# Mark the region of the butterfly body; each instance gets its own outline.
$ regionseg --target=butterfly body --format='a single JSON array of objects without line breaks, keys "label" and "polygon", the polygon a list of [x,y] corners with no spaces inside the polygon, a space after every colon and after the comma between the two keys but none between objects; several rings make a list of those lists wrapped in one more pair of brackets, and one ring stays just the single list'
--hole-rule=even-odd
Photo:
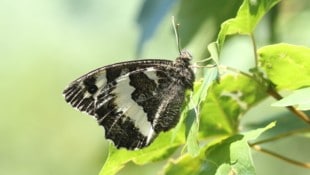
[{"label": "butterfly body", "polygon": [[190,65],[191,56],[186,52],[182,52],[180,56],[174,61],[166,60],[158,60],[154,59],[123,62],[110,65],[99,68],[73,81],[64,91],[65,100],[74,107],[95,117],[100,125],[105,128],[105,137],[112,140],[116,147],[124,147],[128,149],[139,149],[149,145],[160,132],[167,131],[172,128],[178,123],[180,115],[180,111],[185,98],[185,90],[192,90],[195,77]]}]

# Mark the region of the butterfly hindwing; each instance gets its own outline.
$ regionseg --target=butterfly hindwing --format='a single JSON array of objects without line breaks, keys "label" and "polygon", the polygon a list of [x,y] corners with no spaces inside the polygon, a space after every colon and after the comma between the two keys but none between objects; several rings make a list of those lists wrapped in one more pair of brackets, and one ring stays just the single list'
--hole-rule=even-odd
[{"label": "butterfly hindwing", "polygon": [[95,70],[85,75],[71,83],[64,91],[66,101],[74,107],[91,115],[95,116],[99,124],[105,128],[105,134],[107,138],[113,141],[116,147],[124,147],[128,149],[135,149],[142,148],[150,144],[160,131],[167,131],[176,125],[179,119],[180,109],[183,103],[185,96],[185,91],[192,88],[194,79],[194,75],[192,71],[189,67],[188,58],[180,57],[174,62],[167,60],[142,60],[119,63],[103,67]]}]

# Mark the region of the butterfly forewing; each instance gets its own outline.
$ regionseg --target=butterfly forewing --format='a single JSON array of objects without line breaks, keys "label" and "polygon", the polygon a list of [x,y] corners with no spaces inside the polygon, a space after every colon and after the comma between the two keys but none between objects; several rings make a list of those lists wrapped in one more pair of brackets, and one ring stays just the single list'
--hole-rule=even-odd
[{"label": "butterfly forewing", "polygon": [[74,107],[95,117],[100,125],[104,126],[106,138],[112,140],[116,147],[124,147],[128,149],[135,149],[142,148],[150,144],[159,132],[168,130],[175,126],[179,120],[180,110],[185,97],[185,91],[192,88],[194,79],[194,75],[192,71],[189,67],[189,58],[180,56],[175,62],[167,60],[146,60],[132,61],[114,64],[97,69],[72,82],[64,91],[65,100]]}]

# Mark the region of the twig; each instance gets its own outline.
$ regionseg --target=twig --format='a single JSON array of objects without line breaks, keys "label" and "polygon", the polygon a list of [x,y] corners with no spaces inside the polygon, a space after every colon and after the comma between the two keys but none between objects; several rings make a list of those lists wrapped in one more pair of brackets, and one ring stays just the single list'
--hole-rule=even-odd
[{"label": "twig", "polygon": [[252,75],[249,74],[240,70],[236,69],[235,68],[222,65],[219,65],[220,68],[224,69],[237,73],[241,74],[251,79],[253,78]]},{"label": "twig", "polygon": [[257,47],[255,42],[255,38],[252,32],[250,36],[253,46],[253,50],[255,62],[255,66],[257,69],[258,65],[258,60],[257,51]]}]

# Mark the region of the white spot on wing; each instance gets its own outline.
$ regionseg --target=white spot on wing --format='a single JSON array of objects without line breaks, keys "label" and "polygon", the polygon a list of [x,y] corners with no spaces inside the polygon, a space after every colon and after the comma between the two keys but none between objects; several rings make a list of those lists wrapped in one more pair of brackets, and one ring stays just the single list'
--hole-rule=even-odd
[{"label": "white spot on wing", "polygon": [[163,111],[167,108],[168,104],[168,102],[172,101],[171,100],[171,96],[167,96],[167,99],[161,103],[156,112],[153,123],[154,126],[157,125],[158,120],[162,111]]},{"label": "white spot on wing", "polygon": [[146,75],[147,75],[148,78],[155,81],[156,84],[158,84],[158,80],[159,78],[156,74],[156,69],[152,67],[149,68],[148,67],[144,73]]},{"label": "white spot on wing", "polygon": [[[112,92],[116,95],[115,100],[115,102],[120,109],[120,110],[124,112],[124,115],[128,117],[133,121],[135,125],[143,135],[147,137],[152,133],[153,133],[153,129],[151,124],[147,119],[147,115],[144,111],[142,107],[137,104],[131,97],[132,92],[136,89],[134,87],[130,86],[128,76],[124,76],[123,78],[119,79],[118,78],[117,84],[115,88]],[[150,139],[152,138],[148,138],[148,140]]]},{"label": "white spot on wing", "polygon": [[100,89],[104,86],[106,85],[107,81],[106,75],[106,71],[101,71],[99,76],[96,77],[96,83],[95,83],[98,88]]},{"label": "white spot on wing", "polygon": [[[165,111],[168,105],[174,97],[176,92],[176,91],[169,90],[166,92],[172,92],[168,95],[166,95],[165,100],[162,101],[156,112],[154,117],[153,124],[154,126],[157,125],[158,119],[162,116],[160,116],[162,111]],[[169,84],[171,85],[167,88],[170,89],[173,87],[173,84]]]}]

